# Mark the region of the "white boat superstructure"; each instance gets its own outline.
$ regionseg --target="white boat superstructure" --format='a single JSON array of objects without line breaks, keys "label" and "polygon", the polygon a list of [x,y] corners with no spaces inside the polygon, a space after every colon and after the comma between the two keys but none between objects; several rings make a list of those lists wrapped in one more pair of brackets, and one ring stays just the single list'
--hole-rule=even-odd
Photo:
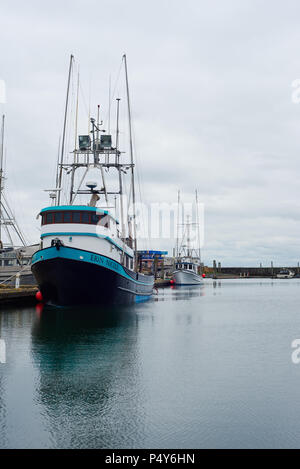
[{"label": "white boat superstructure", "polygon": [[293,278],[295,275],[296,274],[292,271],[288,269],[283,269],[278,273],[276,277],[279,279],[286,279]]},{"label": "white boat superstructure", "polygon": [[41,233],[42,249],[50,248],[59,241],[64,246],[80,250],[84,250],[105,256],[123,265],[133,271],[134,260],[133,240],[129,237],[124,240],[121,237],[119,230],[119,222],[111,215],[109,211],[96,207],[76,205],[62,205],[60,206],[52,206],[45,208],[41,211],[42,221]]}]

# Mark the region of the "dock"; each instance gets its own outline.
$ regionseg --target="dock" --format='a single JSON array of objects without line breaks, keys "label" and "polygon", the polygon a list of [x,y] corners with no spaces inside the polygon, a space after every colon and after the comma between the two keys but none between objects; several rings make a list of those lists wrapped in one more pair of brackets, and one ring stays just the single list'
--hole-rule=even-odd
[{"label": "dock", "polygon": [[170,286],[170,279],[163,279],[159,278],[157,279],[156,279],[154,283],[154,287],[156,287],[157,288]]},{"label": "dock", "polygon": [[[20,303],[34,304],[38,303],[35,296],[38,290],[37,286],[22,286],[19,288],[15,288],[7,286],[2,286],[0,289],[0,305],[7,304],[16,304]],[[170,279],[156,279],[154,286],[157,288],[167,287],[170,286]]]},{"label": "dock", "polygon": [[0,304],[20,303],[24,304],[25,303],[36,303],[35,295],[38,290],[37,286],[23,286],[19,288],[15,288],[6,286],[0,288]]}]

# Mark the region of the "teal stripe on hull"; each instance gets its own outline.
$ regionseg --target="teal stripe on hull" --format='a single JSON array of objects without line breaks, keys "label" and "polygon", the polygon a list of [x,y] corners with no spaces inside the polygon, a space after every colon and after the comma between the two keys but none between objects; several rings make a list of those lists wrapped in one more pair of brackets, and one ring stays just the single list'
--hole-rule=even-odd
[{"label": "teal stripe on hull", "polygon": [[69,247],[61,246],[59,250],[55,247],[46,248],[36,252],[32,257],[32,265],[38,262],[41,262],[57,258],[61,258],[75,260],[79,262],[85,262],[98,265],[106,268],[113,271],[137,284],[144,285],[149,285],[149,283],[140,282],[134,279],[129,275],[127,273],[121,264],[114,260],[96,253],[91,252],[73,248]]}]

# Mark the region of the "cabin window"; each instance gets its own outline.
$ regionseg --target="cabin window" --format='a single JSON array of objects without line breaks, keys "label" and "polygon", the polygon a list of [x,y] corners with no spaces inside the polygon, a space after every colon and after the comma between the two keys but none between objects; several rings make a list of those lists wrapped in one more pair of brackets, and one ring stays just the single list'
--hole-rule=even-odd
[{"label": "cabin window", "polygon": [[64,212],[63,219],[64,223],[71,223],[72,219],[72,212],[68,211],[66,212]]},{"label": "cabin window", "polygon": [[186,268],[188,267],[186,263],[184,266],[184,269],[188,269]]},{"label": "cabin window", "polygon": [[90,216],[89,212],[82,212],[81,219],[81,223],[85,224],[89,224],[90,222]]},{"label": "cabin window", "polygon": [[133,260],[131,257],[130,262],[130,267],[132,271],[133,269]]},{"label": "cabin window", "polygon": [[75,212],[75,210],[72,214],[72,222],[75,223],[80,223],[80,212]]},{"label": "cabin window", "polygon": [[46,224],[54,223],[53,222],[53,213],[47,213],[46,218]]},{"label": "cabin window", "polygon": [[87,224],[100,225],[106,228],[109,228],[109,215],[103,215],[90,211],[57,211],[53,212],[42,213],[42,225],[48,224],[59,223],[70,223]]},{"label": "cabin window", "polygon": [[54,215],[54,223],[62,223],[63,219],[63,212],[55,212]]},{"label": "cabin window", "polygon": [[192,264],[189,264],[189,269],[192,270],[193,268]]}]

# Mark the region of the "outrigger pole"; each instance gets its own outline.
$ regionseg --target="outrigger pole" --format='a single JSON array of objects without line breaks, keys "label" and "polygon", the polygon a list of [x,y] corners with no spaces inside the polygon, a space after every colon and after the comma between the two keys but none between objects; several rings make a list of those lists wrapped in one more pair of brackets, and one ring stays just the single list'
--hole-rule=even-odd
[{"label": "outrigger pole", "polygon": [[127,101],[128,112],[129,128],[130,149],[131,167],[131,179],[132,191],[133,213],[133,223],[134,245],[135,269],[137,271],[137,247],[136,224],[136,218],[135,195],[135,188],[134,171],[133,148],[132,134],[131,113],[130,99],[129,90],[128,73],[127,66],[127,61],[126,54],[124,54],[123,57],[125,68],[126,87]]},{"label": "outrigger pole", "polygon": [[1,235],[2,235],[1,231],[2,225],[2,192],[3,188],[2,184],[3,180],[3,165],[4,145],[4,131],[5,119],[5,115],[3,115],[2,118],[1,140],[1,146],[0,165],[0,240],[1,248],[3,245]]},{"label": "outrigger pole", "polygon": [[67,91],[65,107],[64,122],[63,130],[62,143],[61,149],[60,166],[58,182],[57,193],[58,200],[57,201],[57,205],[60,205],[62,186],[61,188],[62,180],[62,174],[64,158],[65,140],[66,134],[66,130],[67,116],[68,110],[69,92],[70,86],[71,76],[73,61],[74,58],[72,54],[70,57],[68,80]]}]

